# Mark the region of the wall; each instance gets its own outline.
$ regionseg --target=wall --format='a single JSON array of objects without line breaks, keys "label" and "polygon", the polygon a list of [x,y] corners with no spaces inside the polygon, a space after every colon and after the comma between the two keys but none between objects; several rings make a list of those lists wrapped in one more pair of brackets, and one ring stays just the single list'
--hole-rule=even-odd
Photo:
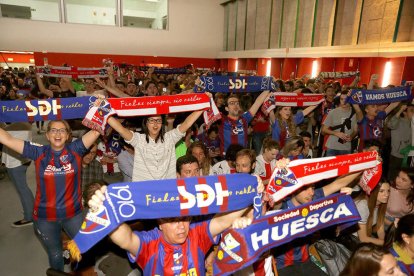
[{"label": "wall", "polygon": [[5,18],[0,18],[0,50],[64,52],[69,53],[87,53],[133,55],[213,58],[215,58],[222,49],[223,41],[222,31],[224,24],[223,8],[218,0],[190,0],[171,0],[169,7],[169,30],[155,30],[131,28],[122,28],[111,26],[101,26],[74,24],[66,24]]}]

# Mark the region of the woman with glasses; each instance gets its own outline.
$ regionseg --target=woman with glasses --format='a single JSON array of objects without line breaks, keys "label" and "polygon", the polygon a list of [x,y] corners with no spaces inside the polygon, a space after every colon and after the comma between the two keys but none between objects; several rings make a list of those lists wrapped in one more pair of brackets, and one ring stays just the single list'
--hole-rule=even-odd
[{"label": "woman with glasses", "polygon": [[123,126],[118,120],[113,117],[108,118],[108,124],[123,137],[126,143],[131,144],[134,148],[134,163],[132,177],[132,181],[138,181],[176,178],[176,165],[175,144],[185,135],[188,130],[203,112],[203,110],[193,112],[176,128],[165,133],[165,122],[162,116],[153,116],[144,118],[142,125],[143,135],[137,132],[133,132]]},{"label": "woman with glasses", "polygon": [[73,238],[79,230],[83,220],[82,211],[82,202],[81,181],[82,159],[83,155],[99,136],[97,131],[92,130],[85,134],[81,139],[71,142],[71,130],[67,122],[63,120],[51,121],[48,125],[46,135],[49,145],[41,145],[15,138],[5,131],[0,128],[0,143],[15,151],[25,157],[35,161],[35,167],[37,187],[33,212],[33,220],[35,231],[47,252],[50,266],[55,269],[63,271],[64,265],[61,235],[62,228],[67,233],[70,238]]}]

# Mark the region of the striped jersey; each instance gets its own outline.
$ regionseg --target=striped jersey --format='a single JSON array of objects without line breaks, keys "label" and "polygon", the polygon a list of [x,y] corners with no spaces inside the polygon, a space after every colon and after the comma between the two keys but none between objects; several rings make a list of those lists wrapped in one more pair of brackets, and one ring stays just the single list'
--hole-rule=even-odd
[{"label": "striped jersey", "polygon": [[162,233],[158,228],[145,232],[134,232],[140,238],[140,247],[137,252],[135,262],[143,269],[144,275],[189,275],[193,276],[200,275],[205,275],[205,256],[214,242],[209,230],[209,224],[211,220],[202,222],[191,224],[186,241],[182,244],[176,245],[168,243],[163,237]]},{"label": "striped jersey", "polygon": [[224,155],[228,147],[232,144],[238,144],[244,146],[242,147],[247,147],[248,141],[248,125],[253,118],[252,114],[247,110],[239,119],[235,120],[223,115],[222,121],[220,125],[219,131],[220,145],[222,154]]},{"label": "striped jersey", "polygon": [[81,184],[81,165],[82,157],[87,150],[83,144],[82,139],[79,139],[66,145],[64,149],[60,151],[55,151],[51,149],[50,145],[45,146],[33,144],[27,141],[24,142],[23,156],[31,159],[35,161],[36,180],[37,186],[33,213],[33,217],[36,221],[39,218],[54,221],[73,217],[82,211],[82,206],[81,201],[82,197]]},{"label": "striped jersey", "polygon": [[387,115],[385,111],[380,111],[377,115],[373,120],[369,120],[365,115],[362,120],[358,122],[359,135],[360,139],[360,143],[358,149],[358,151],[362,151],[364,148],[364,141],[369,140],[377,140],[381,141],[383,132],[384,125],[384,121]]}]

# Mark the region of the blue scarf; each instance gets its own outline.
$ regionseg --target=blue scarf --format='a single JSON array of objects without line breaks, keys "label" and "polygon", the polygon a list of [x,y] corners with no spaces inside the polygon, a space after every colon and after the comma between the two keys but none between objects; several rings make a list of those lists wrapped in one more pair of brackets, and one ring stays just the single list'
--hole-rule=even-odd
[{"label": "blue scarf", "polygon": [[386,89],[368,90],[363,90],[355,89],[351,90],[351,94],[348,98],[348,102],[351,104],[359,104],[363,105],[374,104],[379,104],[395,102],[410,100],[412,100],[413,96],[411,92],[411,87],[406,86],[404,87],[398,87]]},{"label": "blue scarf", "polygon": [[267,90],[274,91],[278,88],[278,84],[273,81],[272,77],[262,76],[235,77],[223,76],[202,76],[199,78],[200,82],[194,87],[194,92],[221,92],[225,93],[244,92],[259,92]]},{"label": "blue scarf", "polygon": [[222,239],[219,246],[213,267],[213,275],[228,275],[252,264],[266,251],[274,247],[280,246],[289,242],[295,239],[307,236],[319,230],[333,225],[354,222],[358,222],[360,218],[358,211],[351,197],[343,194],[337,194],[294,208],[264,216],[256,220],[249,226],[243,229],[236,229],[226,230],[222,235]]},{"label": "blue scarf", "polygon": [[125,221],[140,219],[151,219],[186,216],[194,216],[227,212],[242,209],[252,205],[257,194],[257,177],[247,174],[225,175],[176,179],[155,180],[132,183],[119,183],[109,185],[106,194],[106,199],[101,207],[96,213],[89,211],[79,231],[74,240],[81,253],[86,251]]}]

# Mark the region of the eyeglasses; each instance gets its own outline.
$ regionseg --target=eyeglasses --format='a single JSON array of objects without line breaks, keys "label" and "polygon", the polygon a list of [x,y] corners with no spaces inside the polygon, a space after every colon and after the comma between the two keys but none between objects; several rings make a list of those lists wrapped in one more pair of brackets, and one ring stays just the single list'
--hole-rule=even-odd
[{"label": "eyeglasses", "polygon": [[233,102],[228,102],[228,105],[238,105],[239,107],[240,103],[239,101],[231,101]]},{"label": "eyeglasses", "polygon": [[59,129],[53,128],[51,130],[50,128],[50,133],[55,134],[59,133],[61,134],[65,134],[67,133],[67,129],[63,128]]},{"label": "eyeglasses", "polygon": [[162,119],[156,119],[150,118],[146,121],[150,124],[162,124]]}]

